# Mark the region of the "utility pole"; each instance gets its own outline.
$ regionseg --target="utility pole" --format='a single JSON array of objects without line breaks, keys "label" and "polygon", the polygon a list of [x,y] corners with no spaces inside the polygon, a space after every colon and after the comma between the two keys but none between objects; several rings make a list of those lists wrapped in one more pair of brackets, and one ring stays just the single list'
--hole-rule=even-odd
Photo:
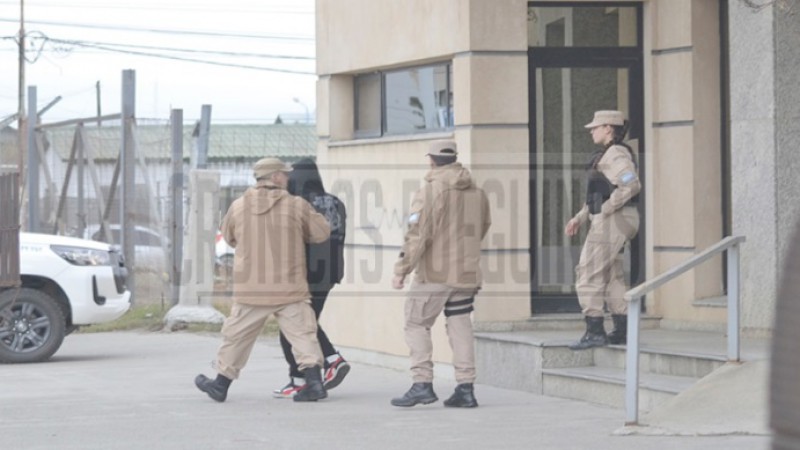
[{"label": "utility pole", "polygon": [[31,232],[41,232],[39,185],[39,180],[40,162],[35,140],[35,129],[37,122],[37,90],[36,86],[28,86],[28,110],[29,116],[27,122],[26,136],[28,155],[27,179],[28,205],[28,219],[27,230]]},{"label": "utility pole", "polygon": [[[19,204],[22,205],[23,191],[22,171],[25,166],[24,154],[26,149],[27,135],[25,128],[25,5],[23,0],[19,0],[19,87],[17,94],[19,101],[17,108],[17,165],[18,163],[17,171],[19,175],[17,178],[17,195],[19,195]],[[25,223],[24,214],[19,214],[20,227]]]},{"label": "utility pole", "polygon": [[26,133],[24,128],[25,120],[25,41],[24,18],[24,0],[20,0],[20,25],[18,41],[18,129],[18,170],[20,174],[19,180],[22,184],[22,177],[24,162],[23,156],[25,152]]},{"label": "utility pole", "polygon": [[101,111],[101,94],[100,83],[99,79],[96,83],[96,102],[97,116],[98,118],[97,123],[98,127],[102,126],[102,120],[99,118],[102,116]]},{"label": "utility pole", "polygon": [[135,275],[136,261],[135,254],[134,235],[136,216],[135,168],[136,160],[136,149],[133,138],[135,115],[135,70],[123,70],[122,77],[122,147],[120,157],[120,165],[122,178],[120,210],[119,220],[121,225],[121,243],[126,261],[129,268],[128,277],[128,283],[131,288],[131,303],[135,304],[138,288]]}]

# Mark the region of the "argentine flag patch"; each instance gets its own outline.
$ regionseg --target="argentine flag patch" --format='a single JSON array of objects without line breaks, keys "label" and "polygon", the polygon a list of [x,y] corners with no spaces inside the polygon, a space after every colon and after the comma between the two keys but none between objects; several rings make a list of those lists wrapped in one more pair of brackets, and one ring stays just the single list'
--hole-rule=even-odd
[{"label": "argentine flag patch", "polygon": [[621,184],[626,185],[630,183],[636,179],[636,175],[632,172],[626,172],[621,175],[620,180]]}]

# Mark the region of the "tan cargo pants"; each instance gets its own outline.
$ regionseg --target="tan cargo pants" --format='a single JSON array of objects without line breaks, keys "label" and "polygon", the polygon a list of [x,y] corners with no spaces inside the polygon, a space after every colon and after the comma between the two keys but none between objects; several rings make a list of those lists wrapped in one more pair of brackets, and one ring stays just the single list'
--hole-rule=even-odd
[{"label": "tan cargo pants", "polygon": [[458,289],[435,283],[421,283],[414,281],[411,285],[405,307],[405,338],[410,350],[411,370],[414,382],[433,382],[433,373],[431,328],[440,314],[444,311],[446,318],[446,329],[453,355],[456,382],[460,383],[473,383],[476,378],[473,331],[470,313],[473,309],[474,297],[478,289]]},{"label": "tan cargo pants", "polygon": [[603,317],[603,309],[604,303],[608,304],[609,311],[613,314],[627,314],[627,304],[623,297],[626,290],[623,266],[624,261],[622,251],[625,244],[637,234],[639,226],[639,215],[636,207],[624,207],[607,216],[600,214],[590,216],[591,225],[581,253],[579,263],[576,267],[576,292],[585,317]]},{"label": "tan cargo pants", "polygon": [[292,345],[293,352],[301,371],[314,365],[323,366],[323,358],[317,338],[317,324],[314,312],[309,300],[275,306],[257,306],[238,303],[234,302],[230,314],[226,319],[221,331],[223,342],[218,351],[215,369],[221,374],[231,379],[237,379],[241,371],[246,364],[256,341],[270,315],[275,314],[280,329]]}]

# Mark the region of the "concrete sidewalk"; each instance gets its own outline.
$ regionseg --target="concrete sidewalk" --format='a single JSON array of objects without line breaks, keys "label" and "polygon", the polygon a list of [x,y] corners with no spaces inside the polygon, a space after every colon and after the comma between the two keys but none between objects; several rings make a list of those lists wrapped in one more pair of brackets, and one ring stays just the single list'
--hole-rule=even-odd
[{"label": "concrete sidewalk", "polygon": [[583,403],[476,384],[476,395],[481,407],[470,410],[444,408],[442,402],[455,387],[451,380],[439,379],[434,383],[440,402],[408,409],[392,407],[388,400],[405,392],[412,382],[406,372],[356,362],[365,359],[356,352],[342,354],[352,362],[353,369],[343,384],[330,392],[330,398],[317,403],[301,404],[271,397],[271,390],[286,384],[286,366],[275,338],[260,339],[243,374],[232,386],[226,403],[218,404],[196,389],[192,381],[197,373],[214,374],[209,365],[221,340],[216,336],[185,333],[121,332],[71,335],[49,363],[0,366],[0,443],[7,449],[237,449],[498,449],[768,449],[770,440],[767,436],[620,436],[613,433],[623,425],[624,411]]}]

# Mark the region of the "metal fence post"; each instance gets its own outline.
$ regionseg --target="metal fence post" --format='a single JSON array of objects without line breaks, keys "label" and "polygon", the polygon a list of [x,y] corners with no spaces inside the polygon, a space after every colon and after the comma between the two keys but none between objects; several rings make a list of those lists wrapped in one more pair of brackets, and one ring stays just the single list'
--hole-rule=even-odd
[{"label": "metal fence post", "polygon": [[628,308],[628,314],[626,354],[626,395],[625,399],[626,411],[626,425],[636,425],[638,422],[638,395],[639,373],[639,332],[640,326],[641,304],[642,297],[638,297],[631,299]]},{"label": "metal fence post", "polygon": [[727,319],[728,347],[727,356],[729,361],[740,361],[740,343],[739,328],[740,324],[739,285],[739,243],[727,249],[727,305],[728,321]]},{"label": "metal fence post", "polygon": [[137,291],[136,276],[137,263],[135,256],[134,232],[137,218],[136,213],[135,171],[136,151],[133,138],[135,114],[135,70],[124,70],[122,74],[122,109],[121,128],[122,132],[121,141],[120,166],[122,178],[121,189],[120,214],[119,218],[122,250],[128,266],[128,285],[131,292],[131,303],[135,304]]},{"label": "metal fence post", "polygon": [[171,302],[173,306],[179,304],[182,265],[184,223],[183,201],[184,193],[183,148],[183,109],[172,109],[170,121],[171,131],[171,147],[172,177],[170,185],[172,212],[170,220],[170,227],[171,263],[170,267],[171,291]]},{"label": "metal fence post", "polygon": [[37,120],[37,86],[28,86],[28,113],[27,134],[26,138],[27,146],[28,168],[27,173],[28,177],[27,181],[28,213],[28,225],[27,229],[32,232],[41,232],[40,205],[40,181],[39,177],[40,165],[39,154],[36,147],[36,143],[35,139]]}]

